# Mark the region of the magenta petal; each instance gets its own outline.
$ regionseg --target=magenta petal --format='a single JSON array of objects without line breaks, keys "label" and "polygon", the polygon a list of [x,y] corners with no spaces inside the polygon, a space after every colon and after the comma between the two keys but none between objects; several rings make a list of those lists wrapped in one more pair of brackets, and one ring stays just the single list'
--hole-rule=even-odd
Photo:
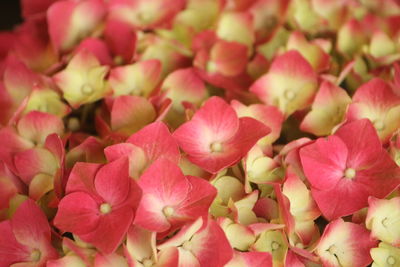
[{"label": "magenta petal", "polygon": [[90,232],[94,230],[99,225],[100,219],[99,203],[97,203],[91,196],[86,193],[82,192],[75,192],[70,194],[69,194],[62,199],[59,204],[57,213],[54,220],[54,225],[60,229],[65,232],[72,232],[76,234],[85,234]]},{"label": "magenta petal", "polygon": [[124,238],[127,232],[129,227],[132,223],[133,217],[133,211],[131,207],[122,207],[107,214],[100,217],[99,222],[95,230],[89,233],[82,235],[78,235],[81,239],[92,244],[104,253],[109,254],[115,251]]},{"label": "magenta petal", "polygon": [[108,203],[115,206],[123,202],[127,198],[130,188],[129,165],[127,157],[122,158],[107,164],[100,168],[96,175],[95,182],[95,186],[96,190],[101,197]]},{"label": "magenta petal", "polygon": [[321,138],[310,144],[300,149],[300,156],[304,172],[311,185],[317,189],[323,190],[327,190],[335,186],[342,177],[347,166],[346,165],[348,153],[348,149],[340,138],[336,136],[330,136],[325,139]]}]

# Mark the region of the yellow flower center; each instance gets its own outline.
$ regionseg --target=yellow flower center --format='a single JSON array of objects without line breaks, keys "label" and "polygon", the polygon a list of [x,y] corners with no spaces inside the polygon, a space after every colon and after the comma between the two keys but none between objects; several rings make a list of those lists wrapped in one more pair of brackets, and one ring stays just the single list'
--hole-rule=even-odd
[{"label": "yellow flower center", "polygon": [[355,169],[351,168],[347,168],[344,173],[344,176],[349,179],[353,179],[356,175],[356,173]]},{"label": "yellow flower center", "polygon": [[81,88],[81,92],[85,95],[90,95],[94,92],[94,88],[90,85],[88,84],[84,84]]},{"label": "yellow flower center", "polygon": [[390,265],[394,265],[396,263],[396,259],[392,256],[389,256],[386,261],[388,261],[386,262]]},{"label": "yellow flower center", "polygon": [[376,129],[376,130],[381,131],[385,129],[385,125],[383,121],[379,120],[375,120],[373,124]]},{"label": "yellow flower center", "polygon": [[102,214],[106,214],[110,213],[112,209],[111,205],[107,203],[104,203],[100,205],[100,211]]},{"label": "yellow flower center", "polygon": [[41,256],[41,252],[37,249],[36,249],[34,250],[33,250],[30,256],[32,262],[38,262],[40,260]]},{"label": "yellow flower center", "polygon": [[274,251],[280,248],[280,244],[278,242],[274,241],[271,243],[271,247],[272,251]]},{"label": "yellow flower center", "polygon": [[214,152],[221,152],[222,150],[222,144],[218,142],[213,142],[210,146],[211,151]]},{"label": "yellow flower center", "polygon": [[169,217],[174,213],[174,209],[170,206],[165,206],[167,207],[164,207],[162,211],[165,216],[165,217]]},{"label": "yellow flower center", "polygon": [[293,100],[296,96],[296,93],[291,90],[286,90],[284,93],[284,95],[285,99],[289,100]]}]

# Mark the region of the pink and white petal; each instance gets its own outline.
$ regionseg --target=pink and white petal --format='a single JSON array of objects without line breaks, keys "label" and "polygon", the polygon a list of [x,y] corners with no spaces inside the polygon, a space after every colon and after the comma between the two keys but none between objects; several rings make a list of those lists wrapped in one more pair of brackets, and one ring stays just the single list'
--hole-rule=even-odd
[{"label": "pink and white petal", "polygon": [[131,178],[138,179],[142,173],[145,169],[148,163],[148,159],[143,149],[137,146],[130,143],[121,143],[109,146],[104,149],[104,153],[108,161],[113,161],[118,159],[122,157],[128,157],[129,161],[129,174]]},{"label": "pink and white petal", "polygon": [[127,95],[142,95],[148,97],[156,87],[160,81],[161,75],[161,68],[162,66],[159,60],[155,59],[150,59],[148,60],[140,61],[133,64],[117,67],[111,70],[109,77],[109,82],[114,92],[114,96]]},{"label": "pink and white petal", "polygon": [[246,46],[237,42],[231,42],[220,40],[215,43],[210,52],[210,61],[207,67],[209,73],[217,72],[225,76],[234,76],[238,75],[244,71],[247,64],[248,56],[248,50]]},{"label": "pink and white petal", "polygon": [[137,131],[153,121],[156,117],[156,112],[152,104],[146,99],[141,97],[133,96],[119,96],[114,100],[113,105],[111,112],[111,127],[113,131],[124,134],[128,136],[132,133]]},{"label": "pink and white petal", "polygon": [[307,62],[299,52],[293,50],[285,53],[275,58],[270,68],[268,73],[262,76],[251,86],[249,90],[257,95],[264,103],[278,107],[286,116],[288,116],[297,110],[306,108],[311,102],[315,92],[317,91],[317,79],[316,74],[309,63]]},{"label": "pink and white petal", "polygon": [[40,242],[44,240],[49,241],[51,237],[50,228],[46,217],[42,210],[38,207],[34,201],[30,199],[25,201],[18,207],[11,220],[11,223],[15,237],[18,241],[20,243],[30,247],[35,247]]},{"label": "pink and white petal", "polygon": [[29,261],[30,259],[31,250],[30,248],[19,243],[15,238],[11,224],[9,220],[4,221],[0,222],[0,266],[11,266],[15,263]]},{"label": "pink and white petal", "polygon": [[188,194],[190,186],[189,182],[180,169],[177,165],[165,159],[159,159],[148,168],[140,178],[138,182],[139,186],[143,189],[143,194],[150,194],[164,202],[166,204],[178,204],[185,200]]},{"label": "pink and white petal", "polygon": [[127,140],[128,143],[131,143],[143,149],[149,161],[152,162],[160,158],[164,158],[174,163],[178,163],[180,157],[179,148],[175,140],[172,136],[167,127],[163,122],[155,122],[148,125],[143,128],[138,132],[130,136]]},{"label": "pink and white petal", "polygon": [[339,137],[335,136],[330,136],[325,139],[321,138],[312,143],[301,148],[299,152],[300,157],[304,172],[308,180],[313,187],[319,190],[329,190],[335,186],[343,176],[346,166],[348,155],[348,149],[343,141]]},{"label": "pink and white petal", "polygon": [[47,12],[47,18],[49,26],[49,33],[51,41],[57,50],[69,50],[84,37],[87,37],[101,21],[106,13],[106,6],[102,1],[94,0],[83,1],[85,2],[64,1],[60,1],[52,5]]},{"label": "pink and white petal", "polygon": [[[228,267],[272,267],[272,256],[270,253],[266,252],[259,252],[255,251],[245,252],[241,252],[235,251],[234,256],[225,266]],[[287,266],[291,266],[293,265],[289,265]]]},{"label": "pink and white petal", "polygon": [[106,43],[102,40],[97,38],[89,37],[82,41],[74,50],[74,54],[81,54],[85,53],[92,54],[98,61],[101,65],[111,65],[114,63],[111,55]]},{"label": "pink and white petal", "polygon": [[17,126],[18,131],[19,135],[37,144],[44,144],[46,139],[49,134],[55,133],[59,135],[62,135],[64,131],[64,125],[61,119],[54,115],[37,111],[31,111],[26,115],[19,120]]},{"label": "pink and white petal", "polygon": [[163,82],[162,87],[162,91],[166,93],[164,97],[171,99],[173,108],[178,111],[182,111],[183,107],[182,102],[186,101],[198,106],[205,100],[208,94],[207,89],[203,81],[197,73],[195,68],[187,68],[177,70],[168,75]]},{"label": "pink and white petal", "polygon": [[191,251],[178,247],[179,258],[179,262],[177,266],[186,267],[201,267],[201,264],[196,257]]},{"label": "pink and white petal", "polygon": [[108,254],[97,253],[94,260],[94,266],[99,267],[110,267],[114,266],[123,267],[127,267],[129,266],[127,261],[123,256],[116,253]]},{"label": "pink and white petal", "polygon": [[311,193],[295,172],[289,167],[286,174],[286,179],[283,185],[282,192],[288,199],[290,203],[290,213],[298,220],[313,220],[319,217],[321,213],[312,197]]},{"label": "pink and white petal", "polygon": [[191,190],[189,191],[187,196],[185,200],[181,202],[176,210],[176,215],[179,216],[188,217],[192,220],[194,220],[201,216],[206,216],[210,206],[217,194],[217,189],[207,181],[203,179],[197,177],[191,176],[187,176],[188,182],[189,180]]},{"label": "pink and white petal", "polygon": [[42,173],[50,175],[54,175],[59,167],[59,163],[51,152],[46,149],[42,148],[35,148],[23,151],[16,154],[14,158],[14,163],[18,173],[18,175],[28,186],[31,181],[36,174]]},{"label": "pink and white petal", "polygon": [[376,247],[377,241],[371,238],[370,239],[369,231],[361,225],[343,221],[341,218],[328,224],[316,248],[316,253],[319,255],[324,266],[347,266],[364,267],[371,263],[372,260],[369,252],[371,248]]},{"label": "pink and white petal", "polygon": [[89,233],[93,231],[97,228],[99,224],[101,219],[100,215],[99,204],[91,196],[86,193],[82,192],[74,192],[69,194],[62,198],[58,206],[58,210],[56,215],[54,219],[54,225],[61,230],[65,232],[71,232],[79,235]]},{"label": "pink and white petal", "polygon": [[173,208],[173,205],[168,205],[158,196],[153,195],[144,193],[141,199],[138,207],[136,213],[134,224],[139,226],[150,231],[159,232],[164,232],[170,229],[171,225],[168,219],[163,212],[163,209],[167,206]]},{"label": "pink and white petal", "polygon": [[174,247],[169,247],[165,249],[160,251],[159,250],[158,256],[157,254],[158,260],[157,265],[161,267],[174,267],[179,266],[179,252],[178,248]]},{"label": "pink and white petal", "polygon": [[134,260],[142,262],[145,259],[150,258],[154,258],[157,252],[156,247],[156,233],[152,232],[133,224],[129,229],[127,235],[126,253]]},{"label": "pink and white petal", "polygon": [[[204,104],[195,114],[191,121],[199,125],[206,130],[207,129],[214,136],[219,139],[214,141],[221,141],[226,140],[232,137],[236,132],[239,127],[238,117],[232,107],[221,98],[215,96],[208,99]],[[177,131],[179,132],[179,128]]]},{"label": "pink and white petal", "polygon": [[399,226],[400,218],[400,197],[396,197],[389,200],[385,199],[378,199],[373,197],[369,197],[369,205],[367,217],[365,221],[367,227],[371,232],[371,236],[392,245],[397,246],[400,244],[400,230]]},{"label": "pink and white petal", "polygon": [[29,197],[36,201],[37,201],[47,193],[54,189],[54,180],[52,175],[44,174],[45,173],[40,173],[36,175],[35,175],[31,181],[30,180],[29,189]]},{"label": "pink and white petal", "polygon": [[114,252],[119,246],[127,233],[129,228],[132,223],[134,215],[132,207],[127,206],[114,210],[109,213],[101,216],[95,229],[90,232],[83,234],[78,234],[80,238],[84,241],[92,244],[104,254],[110,254]]},{"label": "pink and white petal", "polygon": [[128,159],[125,157],[116,160],[102,166],[98,171],[95,178],[94,183],[96,191],[104,200],[112,206],[116,206],[120,204],[125,201],[128,196],[130,189],[129,164]]},{"label": "pink and white petal", "polygon": [[0,149],[0,159],[6,163],[8,168],[17,173],[14,163],[14,153],[26,150],[31,148],[34,146],[33,143],[19,136],[13,128],[9,127],[4,128],[0,129],[0,144],[2,149]]},{"label": "pink and white petal", "polygon": [[157,248],[159,250],[163,250],[170,247],[177,247],[183,245],[185,242],[190,240],[193,236],[195,234],[201,229],[205,227],[204,222],[206,219],[202,218],[204,217],[200,217],[195,221],[182,227],[182,229],[175,235],[174,236],[163,243],[158,245]]},{"label": "pink and white petal", "polygon": [[[196,233],[190,241],[190,245],[189,245],[191,252],[195,255],[201,266],[205,265],[210,264],[210,266],[223,266],[230,261],[233,256],[233,250],[228,241],[223,231],[220,227],[215,221],[208,217],[207,224],[203,229]],[[185,247],[185,244],[182,246]]]}]

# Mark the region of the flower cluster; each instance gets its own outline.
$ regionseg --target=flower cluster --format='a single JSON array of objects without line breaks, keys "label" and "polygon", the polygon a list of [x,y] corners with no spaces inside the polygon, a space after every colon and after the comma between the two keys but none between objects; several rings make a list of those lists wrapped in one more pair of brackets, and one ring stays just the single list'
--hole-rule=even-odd
[{"label": "flower cluster", "polygon": [[24,22],[12,31],[0,33],[0,267],[17,266],[62,267],[66,266],[253,267],[365,267],[400,267],[400,3],[396,0],[38,0],[21,0]]}]

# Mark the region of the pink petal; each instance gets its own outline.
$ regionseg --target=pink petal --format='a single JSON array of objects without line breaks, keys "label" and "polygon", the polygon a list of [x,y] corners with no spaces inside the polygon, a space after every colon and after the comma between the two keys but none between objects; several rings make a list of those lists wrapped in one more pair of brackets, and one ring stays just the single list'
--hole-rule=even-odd
[{"label": "pink petal", "polygon": [[348,154],[348,149],[342,140],[336,136],[330,136],[326,139],[321,138],[312,143],[301,148],[299,152],[304,172],[311,184],[314,188],[322,190],[328,190],[336,185],[341,178],[342,180],[345,171]]},{"label": "pink petal", "polygon": [[324,217],[331,220],[344,216],[350,215],[362,208],[366,207],[368,204],[368,199],[369,195],[368,188],[346,178],[344,178],[339,182],[332,188],[328,190],[323,190],[312,189],[311,191],[312,195]]},{"label": "pink petal", "polygon": [[173,138],[166,125],[162,122],[155,122],[146,126],[138,132],[134,134],[127,139],[127,142],[135,145],[142,148],[150,162],[153,162],[159,158],[164,158],[170,160],[171,162],[178,163],[180,157],[179,148],[176,142]]},{"label": "pink petal", "polygon": [[335,134],[337,136],[344,142],[348,149],[348,166],[354,168],[366,166],[373,164],[382,150],[382,145],[377,134],[375,129],[372,124],[368,119],[363,119],[352,122],[346,124],[341,127]]},{"label": "pink petal", "polygon": [[136,34],[132,26],[125,23],[121,21],[110,19],[106,24],[104,32],[104,36],[107,43],[111,50],[114,55],[122,57],[124,63],[128,63],[132,61],[135,52],[136,44],[136,38],[137,40]]},{"label": "pink petal", "polygon": [[69,176],[66,188],[66,193],[68,194],[74,192],[86,192],[93,197],[97,196],[95,188],[94,181],[96,174],[102,165],[98,164],[82,162],[77,162],[74,166]]},{"label": "pink petal", "polygon": [[194,220],[201,216],[206,216],[208,212],[210,206],[217,194],[217,189],[205,180],[197,177],[191,176],[187,176],[188,182],[189,180],[191,190],[188,194],[185,200],[177,207],[176,211],[176,215],[179,219],[181,216],[186,219],[185,221]]},{"label": "pink petal", "polygon": [[128,159],[125,157],[120,159],[119,159],[105,165],[98,170],[96,177],[94,182],[97,193],[108,203],[113,206],[117,205],[125,201],[128,195],[130,188],[129,165]]},{"label": "pink petal", "polygon": [[10,221],[2,221],[0,224],[0,266],[10,266],[14,263],[29,261],[31,251],[28,247],[21,245],[15,238]]},{"label": "pink petal", "polygon": [[49,134],[55,133],[62,136],[64,129],[64,125],[61,119],[54,115],[37,111],[31,111],[26,115],[19,120],[17,127],[19,134],[23,137],[37,144],[44,144],[46,139]]},{"label": "pink petal", "polygon": [[178,166],[167,160],[163,159],[159,159],[145,171],[138,182],[143,191],[143,196],[138,208],[135,220],[135,224],[150,230],[160,232],[168,230],[170,224],[163,212],[163,208],[168,206],[174,208],[186,199],[190,185],[188,181],[182,173]]},{"label": "pink petal", "polygon": [[16,238],[20,243],[28,246],[33,247],[39,242],[43,240],[50,241],[51,236],[50,232],[50,228],[46,217],[42,210],[38,207],[34,201],[30,199],[28,199],[20,205],[13,216],[11,220],[11,224]]},{"label": "pink petal", "polygon": [[58,210],[54,220],[54,224],[60,229],[65,232],[71,232],[79,235],[89,233],[96,229],[100,223],[101,217],[100,218],[99,204],[89,195],[83,192],[75,192],[67,195],[61,200],[58,206]]},{"label": "pink petal", "polygon": [[98,223],[97,227],[92,231],[86,234],[78,235],[82,240],[88,242],[92,244],[97,248],[104,253],[109,254],[114,252],[118,247],[124,238],[127,232],[129,227],[132,223],[133,217],[133,212],[132,208],[127,206],[118,209],[111,212],[100,217]]},{"label": "pink petal", "polygon": [[156,112],[152,104],[146,99],[141,97],[133,96],[118,96],[114,101],[113,106],[111,112],[111,128],[115,131],[128,135],[139,130],[145,126],[153,121],[156,117]]},{"label": "pink petal", "polygon": [[47,174],[54,175],[59,165],[56,159],[52,153],[46,149],[40,148],[35,148],[20,152],[15,155],[14,162],[19,175],[24,182],[28,185],[32,179],[36,174],[42,173]]},{"label": "pink petal", "polygon": [[214,68],[218,72],[226,76],[234,76],[239,74],[244,71],[247,64],[247,57],[248,51],[247,46],[237,42],[230,42],[222,40],[219,40],[213,47],[210,52],[210,57],[211,61],[209,64],[216,65],[209,71],[214,73]]},{"label": "pink petal", "polygon": [[48,8],[55,2],[58,0],[23,0],[21,1],[22,9],[22,13],[24,18],[27,18],[34,15],[41,14],[45,13]]},{"label": "pink petal", "polygon": [[233,256],[233,250],[230,245],[223,231],[217,223],[210,218],[209,217],[206,228],[204,228],[194,235],[194,236],[190,241],[192,244],[192,248],[191,252],[195,255],[201,266],[224,266]]}]

